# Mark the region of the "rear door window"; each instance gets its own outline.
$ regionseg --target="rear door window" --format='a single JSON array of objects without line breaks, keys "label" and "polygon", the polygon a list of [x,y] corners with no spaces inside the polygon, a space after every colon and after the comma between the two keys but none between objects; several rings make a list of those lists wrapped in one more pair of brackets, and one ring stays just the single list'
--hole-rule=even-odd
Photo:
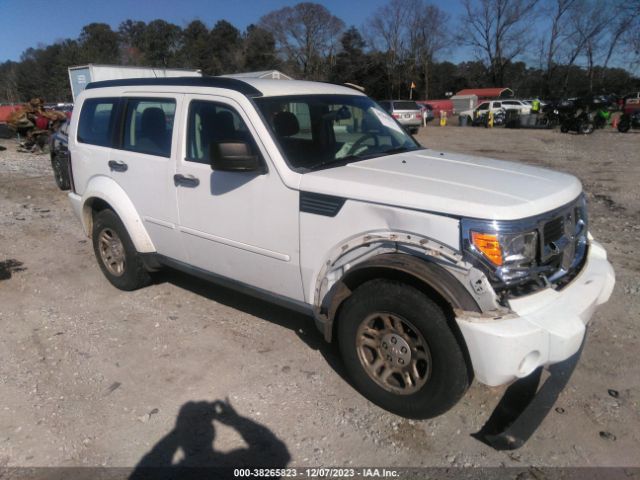
[{"label": "rear door window", "polygon": [[83,104],[80,116],[78,130],[78,142],[100,146],[111,147],[112,143],[112,135],[116,116],[115,113],[118,99],[112,98],[93,98],[86,100]]},{"label": "rear door window", "polygon": [[121,147],[125,150],[170,158],[173,127],[176,104],[175,100],[163,98],[155,99],[148,98],[142,99],[127,99],[124,122],[123,143]]}]

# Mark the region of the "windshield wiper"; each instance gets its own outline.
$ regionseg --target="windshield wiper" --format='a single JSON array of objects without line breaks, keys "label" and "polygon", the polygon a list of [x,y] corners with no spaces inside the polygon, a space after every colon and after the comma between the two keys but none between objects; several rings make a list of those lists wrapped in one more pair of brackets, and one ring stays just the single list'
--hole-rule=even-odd
[{"label": "windshield wiper", "polygon": [[397,147],[388,150],[362,155],[350,155],[336,159],[320,162],[309,167],[305,167],[311,170],[318,170],[326,168],[331,168],[340,166],[344,166],[350,163],[388,155],[410,151],[424,150],[424,148]]},{"label": "windshield wiper", "polygon": [[340,166],[344,166],[351,163],[372,158],[381,154],[378,152],[374,154],[364,155],[350,155],[343,157],[331,160],[320,162],[311,166],[307,167],[310,170],[319,170],[325,168],[331,168]]},{"label": "windshield wiper", "polygon": [[415,151],[423,149],[424,148],[420,148],[399,147],[386,150],[382,152],[380,152],[384,155],[388,155],[407,152],[410,151]]}]

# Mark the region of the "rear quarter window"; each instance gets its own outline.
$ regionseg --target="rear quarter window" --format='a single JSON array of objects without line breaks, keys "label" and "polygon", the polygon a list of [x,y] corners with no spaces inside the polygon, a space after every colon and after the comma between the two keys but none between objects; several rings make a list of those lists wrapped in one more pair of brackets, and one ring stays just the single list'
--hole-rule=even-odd
[{"label": "rear quarter window", "polygon": [[87,99],[83,104],[80,116],[77,136],[78,142],[100,146],[111,147],[112,143],[112,136],[114,125],[116,105],[118,100],[114,98],[99,98],[95,99]]}]

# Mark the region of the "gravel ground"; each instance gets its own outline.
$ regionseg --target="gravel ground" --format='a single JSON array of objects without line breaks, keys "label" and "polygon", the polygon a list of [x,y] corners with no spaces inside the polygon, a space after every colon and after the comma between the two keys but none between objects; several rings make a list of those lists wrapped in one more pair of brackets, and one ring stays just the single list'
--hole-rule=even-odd
[{"label": "gravel ground", "polygon": [[[174,272],[164,272],[153,286],[129,294],[116,290],[104,279],[63,192],[56,189],[47,155],[16,153],[13,140],[0,140],[0,192],[0,466],[133,466],[142,461],[183,459],[184,464],[243,464],[257,459],[274,465],[309,466],[640,466],[639,352],[640,272],[637,244],[640,239],[639,135],[600,131],[586,137],[556,132],[431,126],[421,130],[419,140],[432,148],[509,159],[577,174],[589,194],[592,234],[606,246],[618,278],[612,299],[595,314],[580,364],[556,405],[527,444],[513,453],[496,451],[471,437],[486,421],[505,390],[474,384],[461,402],[447,414],[428,421],[411,421],[386,413],[359,396],[344,378],[334,347],[325,345],[309,318]],[[204,402],[218,402],[215,415]]]}]

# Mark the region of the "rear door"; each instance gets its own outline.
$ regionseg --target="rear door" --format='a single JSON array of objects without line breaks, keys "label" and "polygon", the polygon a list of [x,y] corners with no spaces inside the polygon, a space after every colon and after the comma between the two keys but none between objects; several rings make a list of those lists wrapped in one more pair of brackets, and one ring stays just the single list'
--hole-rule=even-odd
[{"label": "rear door", "polygon": [[177,229],[178,216],[177,201],[173,184],[178,148],[178,134],[173,121],[179,116],[182,105],[182,95],[152,94],[136,94],[122,98],[120,105],[120,130],[115,147],[111,152],[108,164],[111,172],[111,176],[124,190],[133,203],[158,253],[179,260],[186,260]]}]

